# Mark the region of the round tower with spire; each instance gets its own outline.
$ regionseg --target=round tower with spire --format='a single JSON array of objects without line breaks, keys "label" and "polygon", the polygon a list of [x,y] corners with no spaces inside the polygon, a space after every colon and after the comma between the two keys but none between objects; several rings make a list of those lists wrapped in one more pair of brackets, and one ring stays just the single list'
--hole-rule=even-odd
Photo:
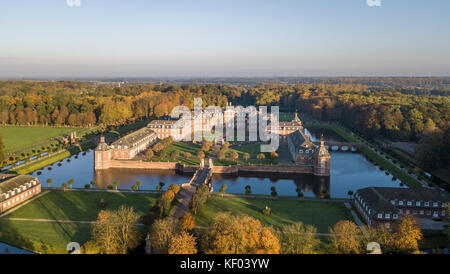
[{"label": "round tower with spire", "polygon": [[314,175],[319,176],[330,176],[330,155],[328,151],[325,147],[323,137],[323,133],[320,141],[320,145],[318,149],[316,149],[314,157]]}]

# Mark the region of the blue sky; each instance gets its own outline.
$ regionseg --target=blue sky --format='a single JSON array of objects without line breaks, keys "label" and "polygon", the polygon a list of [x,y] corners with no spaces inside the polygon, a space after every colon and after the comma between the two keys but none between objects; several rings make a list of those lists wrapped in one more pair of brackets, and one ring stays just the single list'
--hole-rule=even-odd
[{"label": "blue sky", "polygon": [[69,7],[65,0],[0,0],[0,77],[169,77],[266,76],[430,76],[450,76],[450,0],[381,0],[381,7],[369,7],[365,0],[134,0],[81,0],[81,7]]}]

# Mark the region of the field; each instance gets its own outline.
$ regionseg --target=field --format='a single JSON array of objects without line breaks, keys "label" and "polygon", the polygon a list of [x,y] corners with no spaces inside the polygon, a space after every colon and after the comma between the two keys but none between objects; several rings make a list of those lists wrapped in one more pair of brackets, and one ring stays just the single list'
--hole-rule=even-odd
[{"label": "field", "polygon": [[152,207],[159,195],[153,194],[94,192],[64,191],[53,191],[28,204],[7,216],[7,218],[47,219],[58,220],[92,221],[96,219],[98,213],[101,209],[97,205],[102,198],[107,204],[106,209],[116,209],[121,205],[132,206],[137,213],[144,214]]},{"label": "field", "polygon": [[[277,200],[254,198],[247,198],[227,197],[211,196],[205,206],[196,217],[196,223],[198,226],[209,227],[217,213],[222,212],[230,212],[233,214],[245,214],[260,220],[263,224],[278,227],[300,221],[306,224],[314,225],[317,228],[319,233],[328,233],[328,228],[341,220],[352,220],[350,213],[345,207],[343,203],[333,202],[325,202],[303,201],[288,200],[276,199]],[[270,207],[273,213],[269,216],[266,216],[261,213],[261,209],[266,206]]]},{"label": "field", "polygon": [[81,130],[80,128],[58,127],[32,127],[10,126],[5,127],[0,127],[0,134],[2,135],[6,148],[6,152],[10,153],[14,152],[34,146],[38,145],[51,139],[57,137],[70,134],[72,132]]},{"label": "field", "polygon": [[26,205],[0,220],[0,241],[14,245],[22,248],[40,253],[67,253],[65,249],[68,243],[75,242],[82,244],[90,239],[90,233],[91,225],[82,223],[58,223],[27,221],[8,220],[8,218],[42,219],[57,220],[90,221],[96,220],[99,210],[97,203],[103,198],[107,205],[105,209],[117,209],[120,205],[133,206],[136,212],[143,214],[147,213],[158,197],[154,194],[132,193],[83,192],[68,191],[64,192],[58,191],[54,191],[43,196]]}]

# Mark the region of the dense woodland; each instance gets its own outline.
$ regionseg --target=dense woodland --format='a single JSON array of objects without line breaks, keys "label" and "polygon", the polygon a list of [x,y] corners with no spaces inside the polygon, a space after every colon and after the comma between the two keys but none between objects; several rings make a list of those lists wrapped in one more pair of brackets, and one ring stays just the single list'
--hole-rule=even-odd
[{"label": "dense woodland", "polygon": [[405,79],[387,78],[361,79],[335,79],[331,78],[318,80],[314,83],[286,84],[230,85],[210,84],[201,85],[185,84],[180,85],[162,84],[146,84],[126,85],[121,87],[84,82],[70,82],[4,81],[0,82],[0,123],[15,125],[54,125],[91,126],[97,124],[115,124],[133,119],[159,117],[169,113],[174,106],[181,105],[192,107],[194,97],[202,97],[204,105],[226,106],[228,102],[243,105],[278,105],[282,111],[297,111],[309,113],[316,119],[342,122],[347,126],[370,137],[382,137],[398,140],[413,141],[422,143],[420,160],[428,165],[444,167],[449,167],[449,130],[450,102],[447,89],[448,79],[420,78]]}]

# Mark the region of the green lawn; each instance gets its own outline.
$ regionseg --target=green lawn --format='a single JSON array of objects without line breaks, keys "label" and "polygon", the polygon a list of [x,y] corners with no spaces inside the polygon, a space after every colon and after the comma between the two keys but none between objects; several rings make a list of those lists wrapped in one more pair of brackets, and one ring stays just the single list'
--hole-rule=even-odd
[{"label": "green lawn", "polygon": [[157,194],[119,193],[98,192],[58,191],[53,191],[28,204],[7,216],[7,218],[47,219],[56,220],[64,220],[91,221],[96,220],[98,212],[101,210],[97,205],[99,201],[103,198],[107,205],[106,209],[117,209],[120,205],[133,206],[136,212],[143,214],[147,213],[149,209],[153,206],[158,196]]},{"label": "green lawn", "polygon": [[79,131],[81,128],[69,128],[63,127],[59,128],[49,127],[36,127],[10,126],[5,127],[0,127],[0,133],[2,136],[5,143],[7,153],[16,151],[42,143],[48,141],[52,138],[59,137],[63,135],[67,135],[75,131]]},{"label": "green lawn", "polygon": [[24,221],[12,221],[4,219],[0,219],[0,241],[25,249],[39,253],[58,254],[67,254],[66,248],[68,243],[73,242],[79,242],[81,245],[90,239],[90,234],[91,224],[61,223],[48,223]]},{"label": "green lawn", "polygon": [[[350,213],[345,207],[343,203],[285,200],[276,200],[251,198],[220,197],[212,196],[201,211],[196,217],[196,224],[199,226],[209,227],[217,213],[222,212],[230,212],[233,214],[246,214],[260,220],[263,224],[278,227],[300,221],[306,224],[310,224],[316,227],[319,233],[327,233],[329,227],[341,220],[352,220]],[[272,211],[272,215],[266,216],[261,213],[261,209],[266,206],[270,207]]]},{"label": "green lawn", "polygon": [[8,218],[46,219],[59,220],[93,221],[97,218],[97,214],[101,210],[97,207],[97,203],[103,198],[107,204],[106,209],[117,209],[120,205],[133,206],[136,212],[143,214],[147,213],[156,200],[159,195],[153,194],[131,193],[84,192],[67,192],[53,191],[35,200],[0,220],[0,241],[8,243],[22,248],[40,253],[63,254],[67,253],[66,248],[67,244],[71,242],[76,242],[83,244],[91,238],[91,224],[65,223],[55,223],[28,221],[18,221],[8,220]]}]

